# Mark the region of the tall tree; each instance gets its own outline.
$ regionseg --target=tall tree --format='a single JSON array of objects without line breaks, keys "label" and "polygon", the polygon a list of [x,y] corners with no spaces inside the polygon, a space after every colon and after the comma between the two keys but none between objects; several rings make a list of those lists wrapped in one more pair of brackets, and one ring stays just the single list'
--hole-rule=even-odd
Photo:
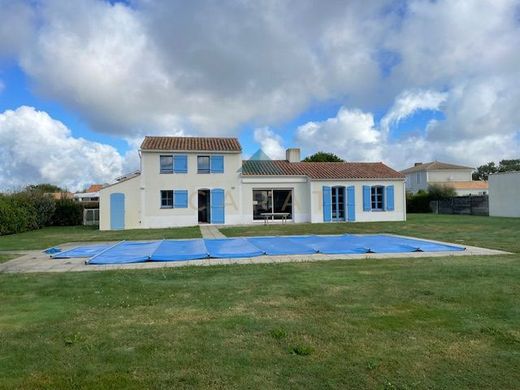
[{"label": "tall tree", "polygon": [[27,191],[36,191],[46,193],[52,193],[65,192],[65,190],[55,185],[47,183],[40,183],[42,184],[28,185],[26,188]]},{"label": "tall tree", "polygon": [[493,161],[488,163],[480,166],[473,172],[472,176],[473,180],[477,180],[484,181],[488,180],[488,179],[489,174],[495,173],[499,170],[498,169]]},{"label": "tall tree", "polygon": [[500,160],[498,168],[498,172],[519,171],[520,171],[520,159],[512,159],[510,160]]},{"label": "tall tree", "polygon": [[520,159],[512,159],[510,160],[501,160],[497,166],[494,162],[490,162],[486,164],[480,166],[472,173],[473,180],[488,180],[489,175],[495,173],[499,172],[520,171]]},{"label": "tall tree", "polygon": [[325,152],[320,151],[320,152],[315,153],[312,155],[308,156],[303,160],[301,161],[308,162],[343,162],[344,160],[340,158],[340,157],[333,153]]}]

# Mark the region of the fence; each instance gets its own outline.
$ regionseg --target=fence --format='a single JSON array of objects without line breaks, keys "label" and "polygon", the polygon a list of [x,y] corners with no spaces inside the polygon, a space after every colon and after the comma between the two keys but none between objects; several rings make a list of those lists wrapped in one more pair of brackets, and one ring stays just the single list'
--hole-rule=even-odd
[{"label": "fence", "polygon": [[438,214],[454,214],[477,215],[483,215],[485,216],[489,215],[489,203],[487,195],[481,196],[473,196],[469,195],[465,196],[454,197],[447,199],[430,202],[430,207],[433,213]]},{"label": "fence", "polygon": [[99,209],[84,209],[83,212],[83,225],[99,225]]}]

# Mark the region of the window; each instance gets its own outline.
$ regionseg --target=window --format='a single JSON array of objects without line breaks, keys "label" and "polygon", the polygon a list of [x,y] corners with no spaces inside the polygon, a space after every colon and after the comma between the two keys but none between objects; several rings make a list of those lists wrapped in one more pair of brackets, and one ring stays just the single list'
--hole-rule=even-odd
[{"label": "window", "polygon": [[161,208],[173,208],[173,190],[161,190]]},{"label": "window", "polygon": [[[292,190],[283,190],[264,189],[260,190],[253,190],[253,220],[263,220],[265,217],[261,214],[266,213],[288,213],[287,219],[292,219]],[[275,219],[282,219],[281,214],[273,217]]]},{"label": "window", "polygon": [[345,221],[345,187],[341,186],[332,187],[331,207],[332,211],[332,221]]},{"label": "window", "polygon": [[160,158],[160,173],[173,173],[173,156],[171,155],[161,155]]},{"label": "window", "polygon": [[210,173],[210,157],[208,156],[198,156],[197,159],[197,171],[199,174],[203,174]]},{"label": "window", "polygon": [[383,210],[384,194],[384,186],[374,186],[372,187],[371,188],[371,209],[374,210]]}]

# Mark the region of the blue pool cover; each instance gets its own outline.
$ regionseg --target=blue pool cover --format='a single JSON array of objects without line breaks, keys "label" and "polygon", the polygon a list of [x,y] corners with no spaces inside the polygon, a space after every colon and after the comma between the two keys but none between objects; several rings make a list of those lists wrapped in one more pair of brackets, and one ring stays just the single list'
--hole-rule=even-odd
[{"label": "blue pool cover", "polygon": [[114,244],[100,244],[79,247],[69,250],[52,254],[51,257],[58,259],[79,257],[90,258],[86,261],[90,264],[119,264],[152,261],[181,261],[211,258],[246,258],[264,255],[299,255],[319,253],[332,254],[395,253],[418,252],[463,251],[465,248],[459,246],[432,242],[418,239],[384,235],[345,235],[274,236],[262,237],[210,239],[176,240],[149,241],[145,242],[125,241]]}]

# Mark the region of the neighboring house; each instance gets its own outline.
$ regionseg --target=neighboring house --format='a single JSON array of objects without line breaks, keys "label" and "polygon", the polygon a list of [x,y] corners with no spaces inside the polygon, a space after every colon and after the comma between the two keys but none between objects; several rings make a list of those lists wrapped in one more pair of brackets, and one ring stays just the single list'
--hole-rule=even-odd
[{"label": "neighboring house", "polygon": [[427,163],[415,163],[414,166],[401,171],[406,177],[406,190],[410,192],[415,193],[421,190],[427,190],[429,184],[434,184],[448,186],[454,188],[459,196],[470,195],[483,195],[487,194],[489,184],[485,181],[472,181],[472,174],[474,168],[435,161]]},{"label": "neighboring house", "polygon": [[102,184],[93,184],[84,192],[78,192],[74,194],[74,199],[80,202],[98,202],[99,200],[99,192],[103,186]]},{"label": "neighboring house", "polygon": [[287,160],[252,160],[242,161],[241,146],[236,138],[162,137],[145,137],[140,149],[141,169],[100,190],[100,230],[186,226],[208,223],[217,224],[240,224],[263,223],[266,218],[279,220],[285,217],[291,222],[387,221],[402,221],[406,218],[404,176],[382,163],[324,163],[300,162],[300,149],[287,149]]},{"label": "neighboring house", "polygon": [[489,216],[515,217],[520,217],[520,171],[516,171],[514,172],[507,172],[491,174],[489,177]]},{"label": "neighboring house", "polygon": [[70,192],[56,192],[52,193],[45,193],[45,195],[49,196],[56,200],[74,199],[74,194]]}]

